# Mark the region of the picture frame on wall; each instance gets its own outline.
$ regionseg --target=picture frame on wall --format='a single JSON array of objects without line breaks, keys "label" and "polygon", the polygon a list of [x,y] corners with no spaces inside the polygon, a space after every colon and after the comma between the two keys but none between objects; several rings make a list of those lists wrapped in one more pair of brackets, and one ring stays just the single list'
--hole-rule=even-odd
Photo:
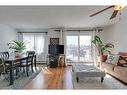
[{"label": "picture frame on wall", "polygon": [[59,38],[50,38],[50,45],[59,45]]}]

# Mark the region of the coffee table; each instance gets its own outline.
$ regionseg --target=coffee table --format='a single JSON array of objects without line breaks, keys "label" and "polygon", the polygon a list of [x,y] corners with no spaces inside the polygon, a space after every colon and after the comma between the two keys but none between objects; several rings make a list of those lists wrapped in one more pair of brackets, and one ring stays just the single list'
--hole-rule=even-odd
[{"label": "coffee table", "polygon": [[93,65],[79,64],[73,64],[72,67],[72,71],[73,73],[76,77],[77,82],[78,82],[80,77],[101,77],[101,82],[102,84],[105,76],[105,72],[99,69],[95,66]]}]

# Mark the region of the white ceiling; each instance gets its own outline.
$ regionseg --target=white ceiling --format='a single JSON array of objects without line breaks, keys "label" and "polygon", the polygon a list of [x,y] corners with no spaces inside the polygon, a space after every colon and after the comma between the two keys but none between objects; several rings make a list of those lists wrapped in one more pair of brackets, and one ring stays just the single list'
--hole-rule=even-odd
[{"label": "white ceiling", "polygon": [[[110,20],[109,19],[112,14],[113,10],[113,8],[110,9],[105,11],[100,14],[97,15],[93,17],[90,17],[88,16],[102,9],[108,7],[106,6],[0,6],[0,24],[3,24],[11,26],[18,29],[22,29],[37,28],[49,28],[66,27],[98,27],[112,24],[119,20],[119,16],[117,16],[117,18]],[[125,10],[122,14],[123,16],[126,12],[126,16],[127,16],[127,12]]]}]

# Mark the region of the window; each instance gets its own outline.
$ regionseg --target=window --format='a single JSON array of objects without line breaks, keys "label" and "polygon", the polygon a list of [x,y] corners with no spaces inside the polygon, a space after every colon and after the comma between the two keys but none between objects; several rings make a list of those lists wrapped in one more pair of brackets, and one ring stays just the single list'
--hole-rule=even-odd
[{"label": "window", "polygon": [[66,42],[67,40],[66,47],[66,58],[67,62],[72,62],[70,61],[78,62],[78,36],[66,36]]},{"label": "window", "polygon": [[79,31],[75,32],[76,31],[72,32],[66,33],[66,59],[67,63],[78,62],[93,62],[92,51],[92,44],[91,46],[92,34],[90,33],[86,33],[86,31],[82,32],[77,32]]},{"label": "window", "polygon": [[80,62],[88,62],[92,61],[92,57],[91,50],[92,52],[91,47],[91,38],[93,38],[89,35],[82,35],[80,36],[79,37],[79,42],[80,40],[79,45],[79,56],[80,60],[79,58]]}]

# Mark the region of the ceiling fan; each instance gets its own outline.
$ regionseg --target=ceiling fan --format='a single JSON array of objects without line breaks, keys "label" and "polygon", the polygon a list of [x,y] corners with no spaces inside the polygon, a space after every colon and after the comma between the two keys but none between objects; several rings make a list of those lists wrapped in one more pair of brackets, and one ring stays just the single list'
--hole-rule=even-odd
[{"label": "ceiling fan", "polygon": [[115,9],[114,10],[114,11],[110,18],[111,19],[115,18],[120,10],[123,9],[124,6],[120,5],[114,5],[110,6],[106,8],[95,13],[89,16],[92,17],[98,14],[111,8]]}]

